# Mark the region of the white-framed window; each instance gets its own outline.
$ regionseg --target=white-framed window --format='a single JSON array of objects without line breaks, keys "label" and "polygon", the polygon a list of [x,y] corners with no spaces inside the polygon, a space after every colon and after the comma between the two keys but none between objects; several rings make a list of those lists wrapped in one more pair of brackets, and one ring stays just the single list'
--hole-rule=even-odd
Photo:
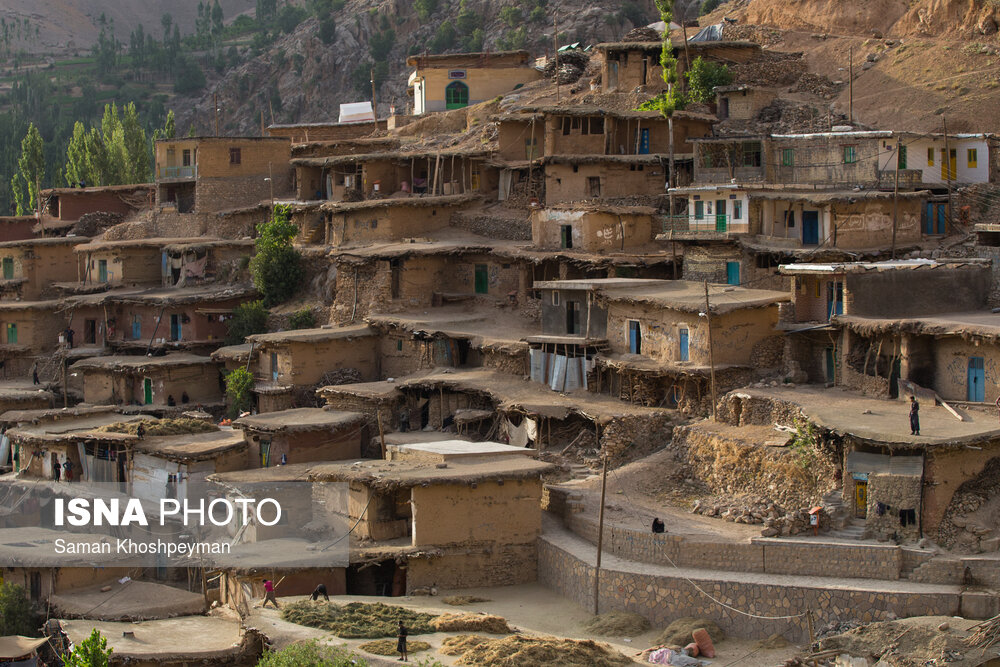
[{"label": "white-framed window", "polygon": [[560,306],[560,297],[558,291],[554,290],[551,294],[551,304],[554,306]]}]

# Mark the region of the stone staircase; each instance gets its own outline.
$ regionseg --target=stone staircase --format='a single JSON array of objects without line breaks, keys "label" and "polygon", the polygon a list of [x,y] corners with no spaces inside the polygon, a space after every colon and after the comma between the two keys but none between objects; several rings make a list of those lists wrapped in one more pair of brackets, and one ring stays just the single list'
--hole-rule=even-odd
[{"label": "stone staircase", "polygon": [[571,477],[571,480],[581,480],[590,477],[593,473],[588,466],[581,464],[573,463],[568,466]]}]

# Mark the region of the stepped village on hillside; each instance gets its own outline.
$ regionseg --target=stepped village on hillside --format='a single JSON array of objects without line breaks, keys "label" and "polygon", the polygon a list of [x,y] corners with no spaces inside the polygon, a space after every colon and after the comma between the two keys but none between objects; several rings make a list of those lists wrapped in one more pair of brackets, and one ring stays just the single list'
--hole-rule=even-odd
[{"label": "stepped village on hillside", "polygon": [[[410,100],[377,119],[369,102],[343,106],[338,121],[263,126],[261,136],[206,136],[159,140],[155,146],[155,184],[45,189],[38,215],[0,219],[0,428],[0,464],[6,467],[3,513],[35,527],[45,504],[18,501],[21,489],[45,487],[54,495],[109,482],[139,499],[184,498],[205,486],[304,482],[313,490],[312,512],[340,516],[351,528],[348,564],[330,566],[322,530],[310,541],[259,526],[232,538],[298,563],[264,569],[209,556],[181,568],[136,568],[53,558],[54,530],[5,527],[3,581],[18,583],[78,642],[98,626],[123,664],[237,664],[281,633],[259,605],[269,579],[282,603],[324,584],[329,595],[396,598],[524,584],[565,597],[587,613],[630,612],[661,628],[684,616],[711,621],[733,639],[794,643],[821,665],[853,647],[823,644],[822,634],[909,617],[962,617],[919,629],[956,665],[999,665],[996,650],[962,644],[955,634],[1000,613],[1000,226],[976,223],[983,189],[1000,185],[1000,142],[990,133],[947,134],[864,127],[832,114],[780,122],[783,87],[740,81],[716,88],[714,101],[664,115],[637,107],[664,90],[659,32],[639,28],[620,42],[561,50],[562,64],[520,51],[410,56]],[[306,273],[298,297],[270,311],[269,331],[227,341],[235,310],[260,298],[248,272],[257,229],[278,208],[289,216]],[[672,46],[683,71],[696,57],[746,72],[782,58],[717,26]],[[227,375],[242,369],[252,374],[247,411],[228,420]],[[350,496],[317,503],[325,482],[347,482]],[[310,309],[313,325],[294,329],[291,314]]]}]

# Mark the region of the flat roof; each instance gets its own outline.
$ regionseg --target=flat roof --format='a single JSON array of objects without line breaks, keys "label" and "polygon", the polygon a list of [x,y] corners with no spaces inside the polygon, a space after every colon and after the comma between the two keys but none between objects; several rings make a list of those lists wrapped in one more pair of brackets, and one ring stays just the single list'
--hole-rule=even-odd
[{"label": "flat roof", "polygon": [[104,192],[126,192],[140,190],[155,191],[155,184],[151,183],[142,183],[138,184],[111,185],[105,186],[90,186],[82,188],[64,187],[41,189],[40,195],[52,194],[63,195],[68,194],[72,195],[83,194],[98,194]]},{"label": "flat roof", "polygon": [[256,291],[251,285],[224,285],[208,284],[190,287],[178,288],[157,287],[141,289],[116,289],[98,293],[72,296],[52,303],[60,304],[64,303],[74,305],[99,305],[116,302],[150,305],[174,304],[179,305],[203,302],[215,302],[248,297],[256,295]]},{"label": "flat roof", "polygon": [[363,414],[355,412],[331,410],[320,408],[297,408],[242,417],[234,422],[236,426],[258,431],[272,432],[329,429],[356,424],[367,419]]},{"label": "flat roof", "polygon": [[518,447],[491,441],[472,442],[463,440],[439,440],[441,441],[411,443],[391,445],[395,449],[402,452],[417,452],[435,455],[446,458],[459,458],[467,456],[496,455],[524,455],[533,453],[533,450],[522,447]]},{"label": "flat roof", "polygon": [[133,622],[120,622],[85,620],[60,620],[67,634],[77,646],[96,629],[108,640],[108,646],[113,649],[116,660],[172,664],[209,662],[218,664],[220,660],[236,661],[241,652],[241,630],[239,621],[210,615],[195,615],[168,619]]},{"label": "flat roof", "polygon": [[61,236],[59,237],[40,237],[20,240],[16,240],[0,242],[0,248],[30,247],[35,246],[62,245],[72,245],[87,244],[91,239],[85,236]]},{"label": "flat roof", "polygon": [[249,358],[252,346],[249,342],[244,344],[224,346],[213,351],[211,355],[212,359],[218,361],[227,361],[246,362]]},{"label": "flat roof", "polygon": [[131,442],[138,439],[132,434],[98,431],[102,427],[118,423],[127,423],[155,418],[142,414],[124,414],[113,412],[102,412],[94,414],[65,418],[49,418],[30,423],[23,423],[7,431],[13,440],[40,442],[60,442],[68,440],[93,440]]},{"label": "flat roof", "polygon": [[901,270],[930,269],[941,269],[977,266],[986,267],[990,266],[990,260],[975,258],[942,261],[938,260],[921,258],[890,260],[872,262],[800,263],[779,265],[779,271],[786,275],[805,274],[833,274],[879,272]]},{"label": "flat roof", "polygon": [[365,324],[339,327],[325,327],[256,334],[246,337],[249,342],[263,345],[286,343],[312,343],[342,339],[348,339],[374,336],[377,332]]},{"label": "flat roof", "polygon": [[118,355],[99,357],[93,357],[76,362],[69,367],[72,369],[79,370],[102,369],[115,371],[120,370],[142,370],[180,366],[209,365],[218,363],[210,357],[186,352],[174,352],[162,356],[124,355]]},{"label": "flat roof", "polygon": [[969,337],[983,337],[995,340],[1000,339],[1000,314],[989,311],[972,311],[895,318],[884,318],[843,315],[835,316],[834,321],[860,333],[870,334],[897,331],[920,335]]},{"label": "flat roof", "polygon": [[99,249],[132,248],[151,247],[161,249],[180,249],[192,247],[224,247],[228,246],[239,247],[253,247],[254,243],[253,239],[242,239],[238,240],[207,237],[155,237],[151,238],[116,240],[107,240],[95,239],[81,244],[75,251],[80,252],[92,251]]},{"label": "flat roof", "polygon": [[[643,303],[686,312],[703,312],[705,308],[705,284],[700,282],[665,280],[654,286],[630,288],[605,288],[599,290],[599,295],[609,301]],[[717,284],[708,284],[709,302],[714,313],[725,313],[743,309],[760,307],[791,300],[791,296],[788,292],[772,290],[753,289]]]},{"label": "flat roof", "polygon": [[94,554],[73,554],[67,549],[66,553],[58,554],[55,550],[55,540],[64,539],[67,544],[91,544],[97,540],[114,545],[116,540],[110,536],[100,536],[88,533],[74,533],[67,530],[57,530],[31,526],[13,528],[0,528],[0,565],[7,568],[22,567],[114,567],[117,561],[124,561],[132,557],[127,554],[118,555],[112,548],[112,553]]},{"label": "flat roof", "polygon": [[540,289],[581,290],[592,290],[602,288],[614,288],[639,287],[653,285],[658,285],[664,281],[657,279],[613,278],[601,278],[597,279],[580,279],[539,281],[533,282],[533,288]]},{"label": "flat roof", "polygon": [[160,457],[178,460],[194,460],[210,458],[225,452],[241,448],[247,445],[241,430],[222,428],[215,431],[172,436],[148,436],[134,443],[134,450]]}]

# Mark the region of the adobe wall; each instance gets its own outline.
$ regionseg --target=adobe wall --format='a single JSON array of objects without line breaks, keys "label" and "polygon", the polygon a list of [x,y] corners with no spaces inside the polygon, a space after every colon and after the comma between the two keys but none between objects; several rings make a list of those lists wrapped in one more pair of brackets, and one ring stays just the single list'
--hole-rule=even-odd
[{"label": "adobe wall", "polygon": [[986,303],[990,286],[990,273],[988,267],[971,266],[948,268],[886,271],[847,276],[847,288],[845,292],[845,314],[883,318],[911,317],[982,309]]},{"label": "adobe wall", "polygon": [[[868,200],[861,197],[855,204],[839,203],[834,204],[832,210],[835,229],[835,247],[850,249],[879,248],[889,247],[892,241],[893,217],[893,204],[891,200]],[[896,245],[919,243],[922,238],[921,223],[923,201],[910,198],[898,200],[898,214],[896,228]]]},{"label": "adobe wall", "polygon": [[[213,138],[197,141],[196,161],[199,180],[206,179],[234,179],[255,176],[267,176],[270,168],[275,178],[275,192],[278,193],[278,179],[288,176],[291,153],[291,142],[263,138]],[[230,162],[230,148],[238,148],[240,152],[240,163],[235,165]]]},{"label": "adobe wall", "polygon": [[407,594],[411,594],[414,589],[425,587],[451,588],[456,589],[503,586],[537,582],[537,548],[535,544],[520,545],[473,545],[463,550],[445,549],[441,555],[410,558],[407,565]]},{"label": "adobe wall", "polygon": [[689,281],[707,281],[711,283],[725,284],[727,280],[727,262],[741,262],[741,276],[743,272],[743,254],[739,246],[733,243],[700,245],[684,244],[682,271],[683,279]]},{"label": "adobe wall", "polygon": [[[529,159],[536,159],[546,154],[544,140],[545,133],[543,120],[539,119],[533,123],[529,121],[513,121],[505,120],[498,123],[498,154],[504,160],[515,162],[521,162]],[[528,142],[534,138],[534,147]]]},{"label": "adobe wall", "polygon": [[[199,174],[196,184],[194,213],[213,213],[247,206],[268,201],[271,195],[271,183],[264,180],[267,174],[267,165],[265,164],[263,174],[242,175],[234,174],[230,176],[210,177]],[[275,164],[273,168],[273,192],[276,199],[283,198],[293,195],[292,182],[292,173],[286,160],[285,165]]]},{"label": "adobe wall", "polygon": [[558,163],[547,164],[545,168],[545,202],[550,205],[565,202],[593,199],[588,179],[595,177],[600,179],[600,197],[629,196],[656,196],[666,194],[666,171],[662,166],[654,164],[630,164],[607,162],[605,163],[582,163],[577,165]]},{"label": "adobe wall", "polygon": [[[827,187],[851,187],[857,185],[870,185],[878,183],[881,144],[886,138],[849,136],[834,136],[821,136],[798,139],[777,139],[771,142],[767,162],[770,181],[777,183],[794,183],[823,185]],[[844,146],[855,146],[856,162],[844,163]],[[782,151],[787,148],[794,151],[793,166],[783,166]]]},{"label": "adobe wall", "polygon": [[342,368],[356,368],[360,373],[364,381],[376,380],[378,373],[377,336],[360,336],[349,339],[345,338],[309,343],[292,343],[281,345],[276,348],[269,346],[262,350],[261,368],[265,366],[264,362],[272,350],[278,352],[278,379],[280,383],[307,386],[319,383],[327,372]]},{"label": "adobe wall", "polygon": [[21,345],[28,345],[32,353],[39,353],[50,352],[58,347],[58,337],[67,324],[66,314],[55,310],[27,309],[17,309],[5,310],[0,306],[0,335],[5,343],[11,343],[7,338],[7,323],[14,323],[17,328],[17,343]]},{"label": "adobe wall", "polygon": [[361,457],[362,442],[367,441],[367,428],[363,423],[342,428],[333,428],[270,434],[246,430],[246,437],[250,443],[252,460],[260,462],[260,439],[269,439],[271,443],[269,451],[271,466],[277,465],[283,454],[287,455],[288,464],[353,459]]},{"label": "adobe wall", "polygon": [[[775,93],[771,91],[753,88],[748,90],[738,90],[719,94],[718,98],[727,100],[728,108],[728,115],[725,119],[742,120],[755,119],[759,111],[770,104],[776,97]],[[720,120],[724,119],[720,115]]]},{"label": "adobe wall", "polygon": [[133,247],[129,248],[105,248],[86,253],[78,253],[81,263],[80,275],[85,283],[99,283],[99,261],[104,260],[107,264],[108,283],[114,285],[126,284],[131,285],[148,284],[159,285],[162,281],[162,250],[156,247]]},{"label": "adobe wall", "polygon": [[[622,53],[615,53],[601,52],[601,80],[602,92],[606,93],[615,91],[628,92],[640,86],[648,87],[648,91],[654,94],[666,90],[666,84],[663,80],[659,51],[642,51],[636,50]],[[616,87],[611,87],[610,62],[618,62],[618,83]]]},{"label": "adobe wall", "polygon": [[0,216],[0,242],[23,240],[34,238],[34,234],[32,230],[37,221],[33,215],[27,216]]},{"label": "adobe wall", "polygon": [[418,72],[424,81],[426,112],[446,111],[445,88],[455,80],[448,77],[450,71],[463,70],[465,75],[461,80],[468,88],[469,106],[489,100],[514,90],[515,86],[537,80],[543,76],[532,66],[519,66],[491,65],[487,63],[479,66],[472,64],[447,67],[419,67]]},{"label": "adobe wall", "polygon": [[445,205],[439,207],[394,205],[386,207],[379,207],[335,213],[327,224],[327,243],[331,245],[360,244],[378,241],[394,241],[409,237],[419,237],[448,226],[451,214],[457,207]]},{"label": "adobe wall", "polygon": [[571,226],[572,248],[592,252],[599,252],[603,250],[619,250],[630,247],[648,245],[653,240],[652,216],[648,214],[624,213],[620,214],[603,211],[537,209],[532,212],[532,239],[534,247],[548,249],[558,249],[562,247],[562,225]]},{"label": "adobe wall", "polygon": [[[28,254],[34,256],[27,260],[31,267],[25,266],[26,276],[29,281],[23,291],[25,299],[30,299],[48,295],[54,282],[72,282],[77,280],[76,264],[73,251],[74,244],[40,244],[32,246]],[[17,275],[17,269],[15,260],[15,275]]]},{"label": "adobe wall", "polygon": [[1000,348],[994,345],[977,345],[972,341],[957,336],[929,338],[933,356],[934,388],[944,400],[967,401],[969,397],[968,388],[968,366],[970,357],[979,357],[984,359],[984,371],[985,403],[991,407],[1000,395]]},{"label": "adobe wall", "polygon": [[412,373],[423,367],[422,360],[425,354],[423,343],[414,339],[409,332],[391,329],[378,338],[378,353],[381,370],[381,379],[401,377]]},{"label": "adobe wall", "polygon": [[377,130],[385,130],[387,121],[383,119],[376,121],[369,121],[340,124],[319,125],[315,126],[299,125],[288,127],[276,127],[272,126],[267,128],[268,136],[288,138],[293,143],[300,143],[343,140],[370,136]]},{"label": "adobe wall", "polygon": [[[120,193],[113,192],[82,192],[70,194],[62,193],[58,194],[59,200],[59,207],[58,218],[62,221],[76,221],[85,214],[95,212],[115,213],[126,216],[136,209],[122,200],[122,196],[135,196],[140,193]],[[149,196],[152,197],[152,189]]]},{"label": "adobe wall", "polygon": [[412,488],[413,524],[413,546],[454,545],[481,543],[495,545],[532,544],[541,531],[541,479],[481,481],[475,486],[463,483],[416,486]]},{"label": "adobe wall", "polygon": [[[691,581],[717,598],[761,616],[789,616],[812,610],[817,626],[837,621],[858,620],[867,623],[901,617],[928,615],[956,615],[960,609],[960,593],[901,593],[810,585],[808,579],[797,578],[768,584],[753,580],[739,581],[713,579],[709,576],[691,576],[690,580],[681,573],[670,575],[619,570],[605,563],[599,581],[599,608],[603,613],[612,610],[630,611],[644,616],[655,626],[665,626],[680,617],[712,618],[729,635],[744,638],[762,639],[775,634],[782,634],[793,642],[809,641],[809,634],[805,617],[774,620],[748,617],[727,611],[692,587]],[[539,541],[538,580],[588,610],[593,607],[594,583],[594,566],[578,559],[550,538],[543,536]]]},{"label": "adobe wall", "polygon": [[955,493],[962,484],[979,476],[988,462],[1000,454],[1000,441],[988,440],[977,442],[979,449],[959,448],[929,448],[925,453],[923,499],[921,510],[921,527],[923,534],[935,538],[942,520]]}]

